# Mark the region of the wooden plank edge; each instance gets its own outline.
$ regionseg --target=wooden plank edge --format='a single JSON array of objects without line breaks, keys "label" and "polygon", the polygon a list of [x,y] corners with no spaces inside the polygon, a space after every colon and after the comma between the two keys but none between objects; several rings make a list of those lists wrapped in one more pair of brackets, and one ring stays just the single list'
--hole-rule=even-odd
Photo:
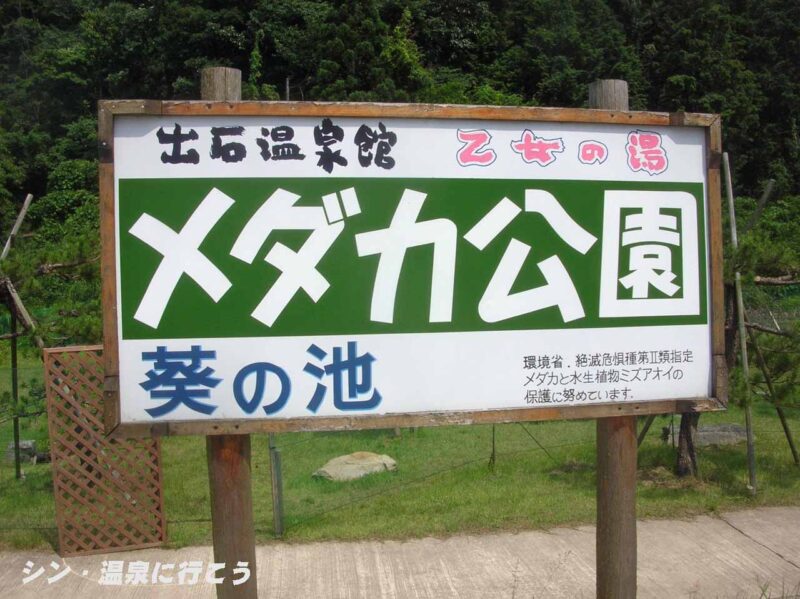
[{"label": "wooden plank edge", "polygon": [[115,242],[116,232],[114,194],[114,177],[113,164],[100,164],[100,222],[101,244],[101,290],[104,349],[103,354],[106,376],[113,376],[118,374],[117,354],[117,314],[116,281],[116,247]]},{"label": "wooden plank edge", "polygon": [[689,113],[681,111],[670,113],[670,126],[711,127],[720,120],[720,115],[715,113]]},{"label": "wooden plank edge", "polygon": [[113,114],[105,101],[98,101],[98,157],[101,164],[113,162],[113,145],[114,137]]},{"label": "wooden plank edge", "polygon": [[102,110],[111,115],[124,114],[145,114],[156,115],[161,113],[163,101],[159,100],[139,99],[106,99],[98,101],[98,110]]},{"label": "wooden plank edge", "polygon": [[114,176],[113,163],[101,163],[99,171],[100,181],[100,222],[101,244],[101,289],[103,336],[104,341],[102,360],[105,374],[103,398],[103,417],[106,434],[113,432],[120,423],[120,401],[118,387],[118,375],[119,371],[118,358],[117,306],[116,287],[116,248],[115,241],[116,231],[114,197]]},{"label": "wooden plank edge", "polygon": [[576,122],[592,123],[596,122],[641,125],[669,125],[668,113],[640,112],[629,112],[589,109],[537,107],[516,107],[461,105],[311,102],[242,102],[238,103],[187,101],[183,102],[164,102],[162,114],[178,115],[295,116],[365,117],[439,119],[514,120]]},{"label": "wooden plank edge", "polygon": [[103,345],[99,344],[95,344],[93,345],[85,345],[63,346],[44,348],[43,350],[45,354],[66,353],[101,351],[103,350]]},{"label": "wooden plank edge", "polygon": [[100,103],[103,110],[112,115],[165,115],[188,116],[204,115],[221,116],[302,116],[369,117],[509,120],[595,123],[666,126],[672,125],[706,127],[718,119],[718,115],[701,113],[674,113],[643,111],[619,111],[577,108],[497,106],[435,104],[383,103],[254,101],[234,102],[129,100],[105,100]]},{"label": "wooden plank edge", "polygon": [[121,420],[119,384],[119,376],[111,376],[105,375],[103,383],[103,418],[104,432],[107,438],[119,438],[115,433],[120,426]]},{"label": "wooden plank edge", "polygon": [[725,354],[725,337],[724,326],[725,316],[724,293],[723,236],[722,223],[721,164],[721,118],[718,116],[706,130],[707,158],[707,205],[709,241],[710,298],[712,333],[712,355]]},{"label": "wooden plank edge", "polygon": [[349,417],[314,417],[283,419],[234,419],[227,421],[180,421],[149,423],[122,423],[113,431],[112,438],[136,438],[175,435],[207,435],[360,430],[381,428],[460,425],[583,419],[691,412],[719,411],[725,409],[716,398],[698,398],[660,401],[626,402],[588,406],[574,406],[496,410],[468,412],[435,412]]},{"label": "wooden plank edge", "polygon": [[[57,478],[59,475],[56,462],[60,457],[59,452],[50,444],[51,466],[53,481],[55,521],[57,530],[59,555],[65,555],[59,552],[67,545],[64,533],[65,517],[61,503],[55,495],[57,491],[56,486]],[[54,359],[53,354],[46,349],[43,352],[43,356],[45,376],[45,386],[48,432],[48,438],[51,440],[58,438],[54,413],[54,409],[52,405],[55,400],[53,390],[48,375],[50,368],[50,361]]]}]

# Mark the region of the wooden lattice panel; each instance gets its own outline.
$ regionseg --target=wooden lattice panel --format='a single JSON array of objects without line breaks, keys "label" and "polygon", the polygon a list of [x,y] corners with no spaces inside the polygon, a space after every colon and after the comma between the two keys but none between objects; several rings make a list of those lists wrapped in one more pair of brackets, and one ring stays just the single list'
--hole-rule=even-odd
[{"label": "wooden lattice panel", "polygon": [[45,349],[45,376],[47,388],[47,406],[54,486],[54,494],[61,556],[66,556],[148,547],[162,544],[166,538],[159,442],[152,439],[107,439],[103,427],[103,379],[102,346]]}]

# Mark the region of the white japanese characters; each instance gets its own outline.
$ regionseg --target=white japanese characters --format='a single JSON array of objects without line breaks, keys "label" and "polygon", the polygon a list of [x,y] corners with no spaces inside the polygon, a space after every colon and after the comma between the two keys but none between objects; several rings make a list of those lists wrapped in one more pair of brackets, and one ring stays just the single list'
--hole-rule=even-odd
[{"label": "white japanese characters", "polygon": [[[565,323],[584,317],[584,311],[574,285],[561,260],[554,255],[536,264],[547,282],[544,286],[511,294],[511,290],[525,263],[532,246],[512,238],[480,302],[479,311],[481,318],[487,322],[496,322],[552,306],[557,306]],[[548,224],[570,246],[584,255],[595,244],[596,238],[578,225],[564,210],[553,195],[543,190],[525,190],[525,212],[540,214]],[[477,224],[464,237],[481,251],[504,229],[515,219],[521,210],[512,202],[505,197]]]},{"label": "white japanese characters", "polygon": [[233,200],[215,188],[203,200],[178,233],[148,214],[143,214],[128,232],[163,255],[163,260],[151,280],[135,314],[135,319],[157,329],[173,291],[184,274],[190,277],[216,302],[224,295],[231,286],[230,280],[197,249],[213,227],[233,204]]},{"label": "white japanese characters", "polygon": [[[688,315],[698,314],[700,310],[699,255],[696,201],[689,193],[676,191],[637,191],[609,190],[605,194],[599,313],[601,317],[622,317]],[[620,255],[627,255],[625,272],[620,272]],[[620,287],[631,291],[631,298],[621,297]],[[673,258],[674,253],[680,257],[676,264]],[[681,273],[681,278],[675,273],[678,268]]]},{"label": "white japanese characters", "polygon": [[389,323],[393,322],[394,309],[396,293],[406,251],[410,248],[422,245],[433,245],[433,273],[431,283],[430,322],[446,322],[451,321],[455,272],[457,229],[451,221],[442,218],[418,223],[417,218],[426,198],[426,194],[406,189],[401,198],[389,228],[356,235],[356,242],[359,256],[380,254],[372,300],[370,317],[373,321]]}]

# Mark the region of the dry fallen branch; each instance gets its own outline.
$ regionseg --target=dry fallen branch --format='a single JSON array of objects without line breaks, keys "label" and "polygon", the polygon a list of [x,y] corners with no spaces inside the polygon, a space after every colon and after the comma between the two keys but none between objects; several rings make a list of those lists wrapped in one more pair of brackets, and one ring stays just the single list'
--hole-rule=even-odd
[{"label": "dry fallen branch", "polygon": [[87,260],[65,263],[47,263],[40,265],[37,269],[37,274],[50,274],[58,270],[76,267],[92,263],[98,261],[100,256],[98,255]]},{"label": "dry fallen branch", "polygon": [[791,274],[782,275],[773,277],[765,276],[754,276],[754,283],[761,285],[772,285],[776,286],[789,285],[795,285],[800,284],[800,279],[797,279],[795,275]]},{"label": "dry fallen branch", "polygon": [[760,325],[752,323],[746,323],[745,326],[750,329],[762,332],[779,336],[788,337],[793,337],[793,334],[780,330],[774,329]]}]

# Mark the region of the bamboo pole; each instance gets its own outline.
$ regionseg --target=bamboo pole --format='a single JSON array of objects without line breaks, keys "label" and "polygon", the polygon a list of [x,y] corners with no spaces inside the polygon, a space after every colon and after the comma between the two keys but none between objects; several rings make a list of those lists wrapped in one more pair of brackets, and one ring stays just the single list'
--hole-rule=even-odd
[{"label": "bamboo pole", "polygon": [[0,255],[0,262],[6,259],[13,243],[13,242],[17,235],[29,208],[33,198],[32,194],[28,193],[25,198],[21,209],[16,219],[8,238]]},{"label": "bamboo pole", "polygon": [[[742,292],[741,274],[737,268],[735,275],[735,289],[737,306],[739,335],[740,339],[742,367],[745,380],[745,400],[744,404],[747,442],[747,455],[749,480],[748,489],[753,496],[757,493],[757,485],[755,455],[752,418],[750,373],[749,368],[744,308]],[[738,242],[731,174],[728,153],[724,152],[723,157],[731,234],[731,240],[734,250],[738,250]]]}]

